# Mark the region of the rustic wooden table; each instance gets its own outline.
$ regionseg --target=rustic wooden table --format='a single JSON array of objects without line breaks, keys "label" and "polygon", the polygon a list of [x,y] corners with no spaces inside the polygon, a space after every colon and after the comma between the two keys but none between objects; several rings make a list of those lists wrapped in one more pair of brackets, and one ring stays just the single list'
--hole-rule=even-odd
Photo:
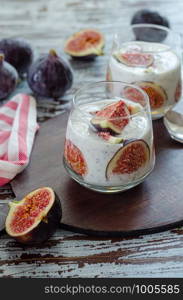
[{"label": "rustic wooden table", "polygon": [[[21,247],[4,233],[0,236],[0,277],[146,277],[183,277],[183,227],[158,234],[120,239],[111,239],[93,238],[66,231],[60,230],[45,244],[41,247]],[[74,92],[84,81],[94,81],[104,79],[107,61],[111,44],[112,33],[116,30],[123,30],[130,22],[131,17],[135,11],[141,8],[151,8],[167,16],[171,23],[172,28],[178,31],[183,32],[183,21],[180,13],[183,9],[183,1],[179,0],[175,3],[171,0],[153,0],[149,1],[131,0],[118,0],[114,1],[106,0],[34,0],[0,0],[1,7],[0,14],[0,29],[1,37],[14,36],[22,36],[30,40],[37,52],[44,52],[51,48],[55,48],[62,53],[64,40],[71,34],[80,29],[88,27],[96,27],[106,35],[106,42],[105,55],[92,62],[84,62],[70,61],[74,70],[75,80],[73,87],[64,97],[65,101],[71,99]],[[39,121],[43,121],[62,112],[61,103],[38,103]],[[0,206],[14,197],[9,185],[0,189]]]}]

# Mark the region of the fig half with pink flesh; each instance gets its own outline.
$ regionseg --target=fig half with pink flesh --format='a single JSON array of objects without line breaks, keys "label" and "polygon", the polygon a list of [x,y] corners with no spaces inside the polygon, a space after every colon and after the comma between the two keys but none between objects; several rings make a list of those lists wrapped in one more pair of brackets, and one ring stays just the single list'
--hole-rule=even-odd
[{"label": "fig half with pink flesh", "polygon": [[19,242],[25,244],[38,244],[43,242],[47,240],[55,231],[58,227],[60,223],[61,217],[61,206],[60,201],[57,196],[51,188],[47,187],[43,187],[33,191],[27,195],[20,201],[10,202],[10,209],[6,219],[5,225],[6,231],[10,236],[14,238]]},{"label": "fig half with pink flesh", "polygon": [[175,102],[178,102],[180,100],[182,93],[182,83],[181,78],[178,82],[175,93]]},{"label": "fig half with pink flesh", "polygon": [[146,165],[149,161],[150,157],[150,150],[148,145],[144,140],[138,139],[137,140],[129,141],[125,142],[123,147],[122,147],[117,151],[108,164],[107,168],[106,169],[106,178],[108,179],[113,175],[130,174],[137,171],[139,169],[146,166]]},{"label": "fig half with pink flesh", "polygon": [[[140,87],[141,89],[145,91],[149,98],[151,109],[154,110],[159,108],[162,107],[167,100],[168,97],[164,88],[153,82],[147,81],[140,81],[139,82],[135,82],[131,83],[134,84]],[[126,87],[123,92],[123,96],[128,98],[129,99],[140,104],[145,105],[145,100],[143,96],[142,97],[142,93],[135,88],[131,87]]]},{"label": "fig half with pink flesh", "polygon": [[33,63],[29,69],[27,79],[29,86],[35,94],[44,97],[48,98],[52,98],[56,100],[63,96],[66,91],[71,88],[73,81],[73,74],[70,66],[63,58],[58,55],[54,49],[51,49],[48,54],[40,57]]},{"label": "fig half with pink flesh", "polygon": [[119,53],[115,54],[116,59],[121,63],[130,67],[146,67],[144,68],[151,66],[153,63],[154,59],[152,55],[148,53],[137,52],[131,53],[132,52],[128,52],[124,53]]},{"label": "fig half with pink flesh", "polygon": [[77,175],[84,176],[87,174],[88,170],[87,163],[83,154],[79,148],[74,144],[73,144],[71,140],[67,139],[65,140],[64,153],[64,157],[66,161],[69,166]]},{"label": "fig half with pink flesh", "polygon": [[68,39],[65,44],[64,51],[68,54],[74,58],[83,59],[92,59],[97,56],[103,55],[104,39],[104,37],[102,33],[97,30],[93,29],[84,29],[74,34],[70,37]]},{"label": "fig half with pink flesh", "polygon": [[121,100],[119,101],[106,106],[95,114],[95,115],[91,120],[91,124],[99,131],[105,131],[110,132],[113,134],[120,134],[123,129],[129,122],[130,113],[128,108],[124,101]]}]

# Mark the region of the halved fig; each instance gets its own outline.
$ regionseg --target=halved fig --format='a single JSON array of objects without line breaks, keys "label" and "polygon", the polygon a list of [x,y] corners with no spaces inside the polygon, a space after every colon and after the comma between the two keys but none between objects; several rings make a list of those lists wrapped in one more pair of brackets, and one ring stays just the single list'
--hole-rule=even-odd
[{"label": "halved fig", "polygon": [[104,41],[104,37],[102,33],[97,30],[93,29],[84,29],[74,34],[70,37],[68,39],[65,44],[64,51],[68,54],[75,58],[86,59],[91,59],[97,56],[103,55]]},{"label": "halved fig", "polygon": [[4,53],[5,59],[5,60],[15,68],[21,76],[25,73],[27,73],[28,69],[31,64],[33,60],[33,51],[30,44],[25,40],[24,39],[16,38],[5,38],[1,40],[0,41],[0,52]]},{"label": "halved fig", "polygon": [[63,96],[66,91],[71,88],[73,81],[73,74],[70,66],[63,58],[58,55],[54,49],[51,49],[48,54],[39,57],[31,66],[28,71],[28,77],[27,79],[29,86],[35,94],[44,97],[52,98],[56,100],[60,97]]},{"label": "halved fig", "polygon": [[112,76],[110,68],[107,69],[106,77],[106,81],[112,81]]},{"label": "halved fig", "polygon": [[85,159],[82,153],[79,148],[70,141],[71,140],[66,139],[65,143],[64,152],[64,157],[70,168],[77,174],[81,176],[83,176],[87,174],[87,164]]},{"label": "halved fig", "polygon": [[152,55],[147,53],[137,52],[131,53],[133,52],[127,52],[125,53],[119,53],[115,54],[115,56],[119,62],[124,64],[130,67],[146,67],[144,68],[151,66],[153,63],[154,59]]},{"label": "halved fig", "polygon": [[180,100],[182,92],[182,82],[180,79],[179,81],[176,88],[175,95],[175,102],[178,102]]},{"label": "halved fig", "polygon": [[[151,109],[154,110],[159,108],[162,107],[167,100],[167,95],[163,87],[160,86],[153,82],[147,81],[144,81],[140,82],[136,82],[132,83],[134,84],[140,87],[140,88],[146,92],[149,97]],[[145,104],[145,101],[140,92],[136,88],[130,87],[128,87],[124,89],[124,96],[125,96],[129,99],[139,103],[143,105]]]},{"label": "halved fig", "polygon": [[10,236],[14,238],[21,243],[26,244],[36,244],[41,243],[47,240],[55,231],[58,227],[60,223],[61,215],[61,206],[60,201],[57,196],[51,188],[47,187],[43,187],[33,191],[27,195],[20,201],[10,202],[10,209],[6,219],[5,225],[6,231]]},{"label": "halved fig", "polygon": [[123,129],[129,122],[130,113],[128,108],[124,101],[120,100],[120,101],[114,103],[106,106],[101,110],[97,112],[93,118],[91,119],[91,123],[97,130],[110,132],[114,134],[120,134]]},{"label": "halved fig", "polygon": [[102,132],[98,132],[97,135],[111,144],[118,144],[123,143],[123,138],[121,137],[113,136],[108,132],[104,132],[100,131]]},{"label": "halved fig", "polygon": [[144,140],[138,139],[139,140],[128,141],[124,143],[124,146],[119,149],[112,158],[108,164],[106,170],[106,178],[109,179],[112,175],[129,174],[130,174],[136,171],[140,168],[145,166],[148,162],[150,158],[150,150],[148,145]]}]

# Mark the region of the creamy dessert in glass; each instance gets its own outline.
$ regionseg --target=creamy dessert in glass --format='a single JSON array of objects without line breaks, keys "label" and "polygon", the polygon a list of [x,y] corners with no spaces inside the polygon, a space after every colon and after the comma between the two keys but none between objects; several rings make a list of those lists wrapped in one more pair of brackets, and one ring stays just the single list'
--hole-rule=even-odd
[{"label": "creamy dessert in glass", "polygon": [[[64,164],[67,171],[71,177],[82,185],[96,191],[110,193],[123,191],[133,187],[142,182],[145,178],[153,169],[155,159],[153,141],[152,123],[148,96],[144,91],[134,85],[130,85],[120,82],[99,82],[88,84],[79,90],[76,94],[74,98],[73,108],[70,114],[67,126],[64,154]],[[141,96],[139,102],[128,99],[125,95],[128,88],[136,89]]]},{"label": "creamy dessert in glass", "polygon": [[[181,40],[180,35],[163,26],[141,24],[132,26],[119,35],[115,33],[112,51],[107,70],[107,80],[118,80],[137,85],[143,89],[149,96],[152,115],[153,120],[161,117],[180,100],[181,96]],[[141,95],[130,89],[128,91],[128,97],[135,100]]]}]

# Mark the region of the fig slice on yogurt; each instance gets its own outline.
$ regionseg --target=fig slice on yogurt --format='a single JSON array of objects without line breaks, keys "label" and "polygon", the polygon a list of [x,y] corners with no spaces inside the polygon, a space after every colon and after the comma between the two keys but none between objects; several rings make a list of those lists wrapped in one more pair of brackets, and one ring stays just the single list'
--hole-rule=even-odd
[{"label": "fig slice on yogurt", "polygon": [[145,141],[141,139],[136,139],[138,140],[131,140],[124,142],[123,147],[122,147],[117,151],[109,162],[106,169],[106,178],[108,179],[113,175],[130,174],[137,171],[139,169],[146,166],[146,165],[149,161],[150,157],[150,150],[148,145]]},{"label": "fig slice on yogurt", "polygon": [[127,52],[123,53],[119,52],[120,53],[116,53],[115,56],[118,61],[123,64],[130,67],[144,67],[146,68],[152,65],[154,60],[153,55],[149,54],[150,53],[136,52]]},{"label": "fig slice on yogurt", "polygon": [[[164,88],[153,82],[147,81],[140,81],[139,82],[135,82],[131,83],[134,84],[138,86],[143,90],[145,91],[149,98],[150,102],[151,109],[154,110],[159,108],[162,107],[167,100],[167,95],[164,89]],[[137,88],[130,87],[126,87],[123,91],[123,96],[129,99],[142,105],[143,107],[145,104],[145,100],[142,96],[141,92],[136,89]]]},{"label": "fig slice on yogurt", "polygon": [[8,234],[19,242],[23,244],[40,244],[48,239],[55,231],[59,226],[62,213],[60,201],[58,197],[50,187],[43,187],[33,191],[27,195],[20,201],[16,201],[10,202],[10,209],[6,219],[5,225],[6,231]]},{"label": "fig slice on yogurt", "polygon": [[105,131],[109,132],[113,134],[120,134],[123,129],[129,122],[130,112],[127,106],[123,100],[119,100],[118,102],[113,103],[106,106],[95,114],[95,115],[91,120],[91,124],[99,131]]},{"label": "fig slice on yogurt", "polygon": [[112,81],[112,74],[110,69],[108,66],[106,74],[106,81]]}]

